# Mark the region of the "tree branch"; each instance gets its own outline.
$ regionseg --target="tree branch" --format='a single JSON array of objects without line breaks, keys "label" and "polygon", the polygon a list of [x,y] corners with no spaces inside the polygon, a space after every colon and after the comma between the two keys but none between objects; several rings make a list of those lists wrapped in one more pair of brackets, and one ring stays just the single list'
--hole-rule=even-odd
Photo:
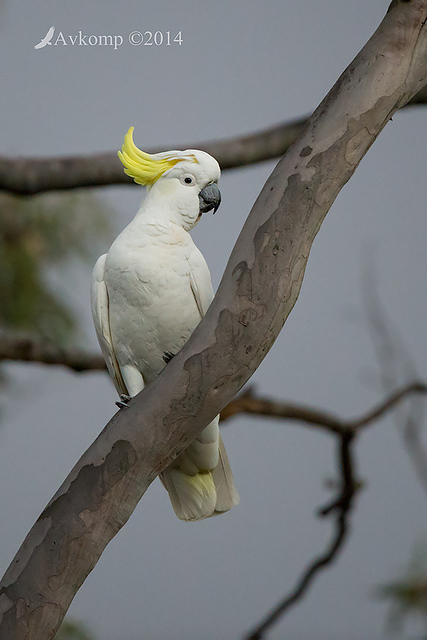
[{"label": "tree branch", "polygon": [[318,409],[287,402],[258,397],[253,394],[252,389],[248,389],[229,402],[220,413],[222,423],[237,414],[242,413],[260,416],[292,420],[306,423],[311,426],[315,426],[324,429],[329,432],[341,434],[346,428],[346,424],[336,417],[329,413]]},{"label": "tree branch", "polygon": [[[45,191],[123,184],[136,186],[134,182],[124,171],[115,151],[81,156],[54,157],[50,158],[0,157],[0,189],[21,195],[31,195]],[[307,118],[302,117],[254,133],[218,141],[189,143],[178,145],[171,145],[170,148],[197,148],[207,152],[217,159],[223,171],[277,158],[284,154],[301,133],[308,122]],[[427,85],[413,97],[405,106],[422,105],[427,104]],[[165,149],[151,148],[149,152],[154,153]]]},{"label": "tree branch", "polygon": [[0,594],[0,640],[51,640],[76,592],[95,565],[107,544],[126,522],[152,480],[181,453],[248,380],[273,344],[298,296],[311,246],[325,216],[342,187],[352,175],[361,159],[394,113],[427,83],[427,0],[412,0],[399,3],[388,13],[374,35],[347,69],[310,119],[302,135],[272,173],[256,202],[234,248],[216,296],[207,313],[187,343],[158,377],[130,402],[128,408],[115,415],[77,464],[32,528],[2,580]]},{"label": "tree branch", "polygon": [[347,539],[349,531],[349,518],[355,495],[360,486],[355,477],[355,465],[354,454],[351,447],[353,436],[349,434],[338,436],[338,466],[340,473],[340,482],[341,488],[338,496],[331,505],[319,510],[319,516],[324,517],[329,515],[332,511],[336,512],[333,535],[325,551],[314,559],[303,572],[295,588],[258,624],[245,636],[245,640],[262,640],[269,629],[281,619],[290,608],[302,600],[319,572],[328,567],[336,560]]},{"label": "tree branch", "polygon": [[420,382],[413,382],[393,391],[375,407],[358,418],[350,419],[339,418],[328,412],[316,408],[264,398],[260,398],[253,395],[252,389],[249,389],[232,400],[221,412],[221,420],[225,421],[235,415],[240,413],[291,420],[306,423],[310,426],[315,426],[334,434],[343,436],[352,435],[371,425],[384,416],[402,401],[412,395],[427,395],[427,384]]},{"label": "tree branch", "polygon": [[[404,399],[413,394],[427,394],[427,385],[420,383],[411,383],[392,393],[376,407],[359,418],[347,421],[339,420],[329,414],[315,410],[253,398],[250,393],[243,394],[225,408],[226,419],[239,411],[292,419],[309,423],[311,417],[315,425],[327,430],[338,438],[339,467],[341,476],[339,494],[332,502],[319,510],[319,516],[324,517],[332,513],[336,514],[332,538],[325,551],[313,560],[303,572],[294,589],[246,635],[246,640],[262,640],[268,630],[282,618],[289,610],[303,599],[319,572],[328,567],[336,560],[348,537],[349,529],[349,517],[355,496],[361,485],[355,474],[355,464],[352,446],[354,438],[368,426],[382,417]],[[417,436],[411,444],[417,448],[420,474],[425,482],[425,459],[416,446],[419,442]]]},{"label": "tree branch", "polygon": [[403,428],[403,438],[406,449],[410,456],[413,467],[424,491],[427,495],[427,453],[421,437],[421,432],[420,425],[422,424],[420,419],[412,413],[410,413]]},{"label": "tree branch", "polygon": [[85,351],[76,349],[66,349],[61,347],[46,340],[36,339],[26,335],[15,334],[8,334],[4,332],[0,332],[0,361],[15,361],[28,362],[53,365],[61,365],[70,369],[76,372],[95,371],[99,370],[106,371],[106,367],[105,362],[101,354],[95,353],[89,353]]},{"label": "tree branch", "polygon": [[372,425],[372,423],[381,418],[403,400],[412,395],[423,395],[427,394],[427,385],[422,382],[414,382],[394,391],[383,401],[379,405],[363,416],[361,418],[352,420],[348,424],[348,428],[355,432]]},{"label": "tree branch", "polygon": [[[45,191],[111,185],[135,185],[134,180],[125,174],[116,152],[107,152],[90,155],[44,158],[13,158],[0,156],[0,190],[5,190],[21,195],[31,195]],[[279,125],[251,134],[224,140],[192,143],[183,145],[172,145],[171,148],[197,148],[207,152],[217,159],[223,171],[233,168],[245,166],[281,156],[297,138],[307,121],[304,117],[300,119]],[[152,153],[164,150],[158,147],[145,150]]]}]

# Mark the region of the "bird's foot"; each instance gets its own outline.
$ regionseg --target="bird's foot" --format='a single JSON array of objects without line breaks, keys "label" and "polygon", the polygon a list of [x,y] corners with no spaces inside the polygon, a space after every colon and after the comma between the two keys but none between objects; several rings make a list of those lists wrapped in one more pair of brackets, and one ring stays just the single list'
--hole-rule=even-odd
[{"label": "bird's foot", "polygon": [[131,397],[125,394],[120,394],[120,401],[116,401],[115,403],[120,409],[126,407],[128,407],[128,404],[131,399]]},{"label": "bird's foot", "polygon": [[170,361],[171,361],[175,354],[174,354],[170,352],[165,352],[163,356],[163,359],[167,365]]}]

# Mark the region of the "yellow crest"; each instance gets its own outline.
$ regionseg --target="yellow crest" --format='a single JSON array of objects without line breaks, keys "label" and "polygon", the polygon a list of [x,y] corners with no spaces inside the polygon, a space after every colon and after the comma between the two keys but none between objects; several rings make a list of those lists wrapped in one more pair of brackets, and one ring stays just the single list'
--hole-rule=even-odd
[{"label": "yellow crest", "polygon": [[136,183],[143,185],[152,185],[167,171],[175,166],[178,162],[183,161],[197,162],[196,158],[191,152],[185,151],[176,151],[176,150],[154,154],[145,153],[136,146],[133,140],[133,133],[134,127],[130,127],[125,137],[121,151],[118,151],[118,156],[124,167],[125,173],[133,178]]}]

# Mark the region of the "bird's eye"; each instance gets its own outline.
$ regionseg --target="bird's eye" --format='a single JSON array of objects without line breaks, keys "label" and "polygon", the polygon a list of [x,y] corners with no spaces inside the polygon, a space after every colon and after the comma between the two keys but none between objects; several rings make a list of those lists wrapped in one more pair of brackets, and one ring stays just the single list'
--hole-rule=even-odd
[{"label": "bird's eye", "polygon": [[189,185],[193,185],[195,182],[195,180],[193,176],[188,174],[181,176],[181,180],[182,184]]}]

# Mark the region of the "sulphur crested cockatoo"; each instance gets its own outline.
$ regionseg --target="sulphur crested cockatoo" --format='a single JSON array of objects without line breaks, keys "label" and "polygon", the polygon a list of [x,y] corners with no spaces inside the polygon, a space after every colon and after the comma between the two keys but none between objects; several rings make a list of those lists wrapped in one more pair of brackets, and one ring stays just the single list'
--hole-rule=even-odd
[{"label": "sulphur crested cockatoo", "polygon": [[[130,127],[119,155],[127,173],[138,183],[147,186],[147,193],[134,219],[115,240],[107,253],[99,258],[93,272],[91,297],[94,322],[101,349],[117,390],[126,403],[126,396],[134,396],[157,376],[188,339],[211,303],[213,294],[209,270],[203,256],[193,243],[189,232],[198,222],[203,212],[217,209],[220,203],[220,194],[217,184],[220,174],[219,164],[212,156],[200,150],[172,151],[150,155],[139,150],[134,143]],[[199,520],[227,511],[239,501],[228,459],[221,439],[217,416],[195,440],[160,476],[168,492],[176,515],[183,520]]]}]

